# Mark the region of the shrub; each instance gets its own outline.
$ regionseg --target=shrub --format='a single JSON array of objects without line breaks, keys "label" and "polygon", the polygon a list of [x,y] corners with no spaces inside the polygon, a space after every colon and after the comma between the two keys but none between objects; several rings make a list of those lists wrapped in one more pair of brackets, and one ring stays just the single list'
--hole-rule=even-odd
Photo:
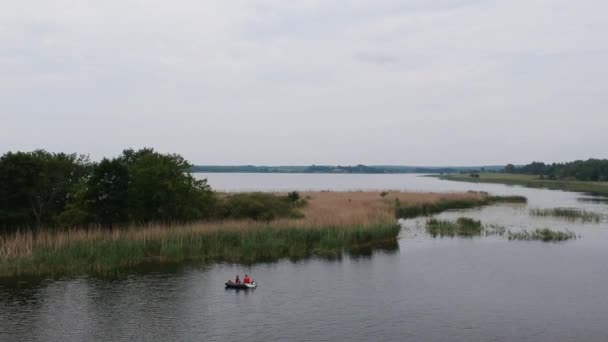
[{"label": "shrub", "polygon": [[217,200],[215,211],[215,216],[224,219],[240,219],[247,218],[257,220],[269,220],[288,217],[293,218],[301,217],[302,215],[296,208],[304,202],[299,198],[294,202],[293,192],[286,196],[280,196],[273,194],[256,192],[254,193],[241,193],[228,195]]}]

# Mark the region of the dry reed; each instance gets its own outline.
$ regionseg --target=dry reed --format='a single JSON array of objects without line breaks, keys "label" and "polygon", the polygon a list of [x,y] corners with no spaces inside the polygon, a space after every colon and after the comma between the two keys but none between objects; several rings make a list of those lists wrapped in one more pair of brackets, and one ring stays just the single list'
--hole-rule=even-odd
[{"label": "dry reed", "polygon": [[481,193],[409,193],[393,191],[382,195],[378,192],[310,192],[301,194],[309,203],[302,211],[305,217],[294,219],[277,219],[272,221],[232,220],[178,224],[151,224],[111,229],[100,227],[38,232],[24,231],[0,237],[0,275],[38,274],[47,272],[55,274],[72,273],[106,272],[114,267],[128,267],[150,259],[176,261],[192,259],[238,261],[252,262],[258,259],[270,260],[282,257],[305,256],[321,251],[339,250],[343,247],[353,247],[387,239],[395,239],[398,232],[393,205],[396,199],[401,203],[410,205],[439,203],[443,201],[464,200],[481,201],[487,196]]}]

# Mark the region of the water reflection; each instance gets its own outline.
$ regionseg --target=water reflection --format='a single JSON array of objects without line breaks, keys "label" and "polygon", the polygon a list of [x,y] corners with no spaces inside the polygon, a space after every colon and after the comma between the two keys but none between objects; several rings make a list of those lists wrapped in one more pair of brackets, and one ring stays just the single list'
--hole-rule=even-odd
[{"label": "water reflection", "polygon": [[[547,228],[576,231],[583,238],[557,244],[534,242],[510,242],[500,236],[434,239],[424,231],[426,218],[403,221],[399,240],[347,251],[332,258],[309,258],[250,264],[215,264],[145,265],[128,273],[108,278],[84,277],[80,278],[0,280],[0,341],[82,341],[99,340],[130,341],[149,340],[212,341],[235,340],[318,340],[335,341],[404,340],[441,340],[460,341],[483,340],[608,340],[608,287],[604,286],[608,281],[608,223],[570,222],[553,217],[530,217],[529,208],[572,207],[608,215],[606,202],[589,196],[566,192],[482,184],[455,183],[406,175],[380,175],[337,178],[280,176],[273,184],[272,175],[249,178],[237,174],[240,184],[256,184],[270,188],[301,188],[333,185],[335,189],[353,188],[365,184],[375,188],[429,191],[451,191],[474,190],[503,195],[514,194],[528,197],[529,205],[502,205],[441,213],[436,218],[455,221],[458,217],[469,217],[486,224],[515,229]],[[224,281],[245,273],[251,275],[260,285],[255,291],[224,291]]]}]

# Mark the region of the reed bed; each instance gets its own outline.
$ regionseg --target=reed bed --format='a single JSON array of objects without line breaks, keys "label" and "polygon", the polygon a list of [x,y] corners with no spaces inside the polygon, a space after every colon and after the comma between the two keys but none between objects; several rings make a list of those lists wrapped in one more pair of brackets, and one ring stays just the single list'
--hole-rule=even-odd
[{"label": "reed bed", "polygon": [[397,198],[395,201],[395,215],[399,218],[414,218],[420,216],[426,216],[436,214],[451,209],[466,209],[499,203],[526,203],[527,199],[522,196],[490,196],[486,193],[482,192],[469,192],[464,196],[458,196],[444,197],[440,200],[427,202],[413,202],[403,203]]},{"label": "reed bed", "polygon": [[180,262],[184,261],[252,263],[258,261],[271,261],[283,258],[299,258],[313,255],[326,256],[336,256],[345,251],[396,241],[399,230],[395,217],[395,202],[416,206],[425,206],[464,201],[483,202],[487,195],[482,193],[453,193],[449,194],[386,192],[381,196],[381,192],[311,192],[301,194],[308,202],[307,206],[300,209],[304,217],[275,219],[270,221],[250,220],[227,220],[181,224],[151,224],[110,229],[99,227],[38,232],[24,231],[0,237],[0,276],[86,274],[110,274],[148,262]]},{"label": "reed bed", "polygon": [[454,222],[444,220],[440,220],[432,218],[426,221],[426,229],[429,234],[434,237],[440,236],[441,237],[453,237],[457,236],[466,237],[480,236],[484,229],[480,221],[465,217],[460,217]]},{"label": "reed bed", "polygon": [[523,230],[515,232],[508,231],[507,236],[509,240],[539,240],[545,242],[556,242],[563,241],[571,239],[576,239],[576,233],[569,231],[556,231],[546,228],[542,229],[536,229],[531,231]]},{"label": "reed bed", "polygon": [[530,215],[537,216],[545,217],[549,216],[554,217],[560,217],[570,221],[574,221],[579,220],[583,222],[591,222],[600,223],[602,216],[596,213],[579,209],[571,208],[552,208],[548,209],[530,209]]}]

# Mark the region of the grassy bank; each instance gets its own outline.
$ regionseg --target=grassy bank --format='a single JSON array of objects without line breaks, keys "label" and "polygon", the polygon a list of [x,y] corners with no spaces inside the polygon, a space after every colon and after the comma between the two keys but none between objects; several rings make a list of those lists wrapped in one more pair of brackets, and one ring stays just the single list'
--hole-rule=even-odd
[{"label": "grassy bank", "polygon": [[293,217],[270,220],[238,219],[198,222],[188,224],[131,226],[110,230],[102,228],[76,229],[54,231],[24,232],[7,235],[0,238],[0,276],[44,275],[111,274],[145,263],[174,263],[186,261],[203,262],[228,262],[247,263],[277,260],[281,258],[300,258],[314,255],[331,257],[340,255],[344,251],[359,250],[396,241],[399,230],[395,217],[395,203],[413,207],[450,209],[454,207],[462,207],[461,203],[487,204],[489,195],[482,193],[452,193],[448,194],[426,193],[381,192],[312,192],[300,194],[307,200],[307,205],[298,209],[301,214]]},{"label": "grassy bank", "polygon": [[462,181],[478,183],[494,183],[510,185],[518,185],[535,188],[545,188],[549,189],[579,192],[586,192],[601,195],[608,195],[608,182],[594,182],[570,180],[554,180],[542,179],[537,176],[529,175],[494,173],[479,173],[477,178],[467,174],[451,174],[439,176],[440,179],[456,181]]}]

